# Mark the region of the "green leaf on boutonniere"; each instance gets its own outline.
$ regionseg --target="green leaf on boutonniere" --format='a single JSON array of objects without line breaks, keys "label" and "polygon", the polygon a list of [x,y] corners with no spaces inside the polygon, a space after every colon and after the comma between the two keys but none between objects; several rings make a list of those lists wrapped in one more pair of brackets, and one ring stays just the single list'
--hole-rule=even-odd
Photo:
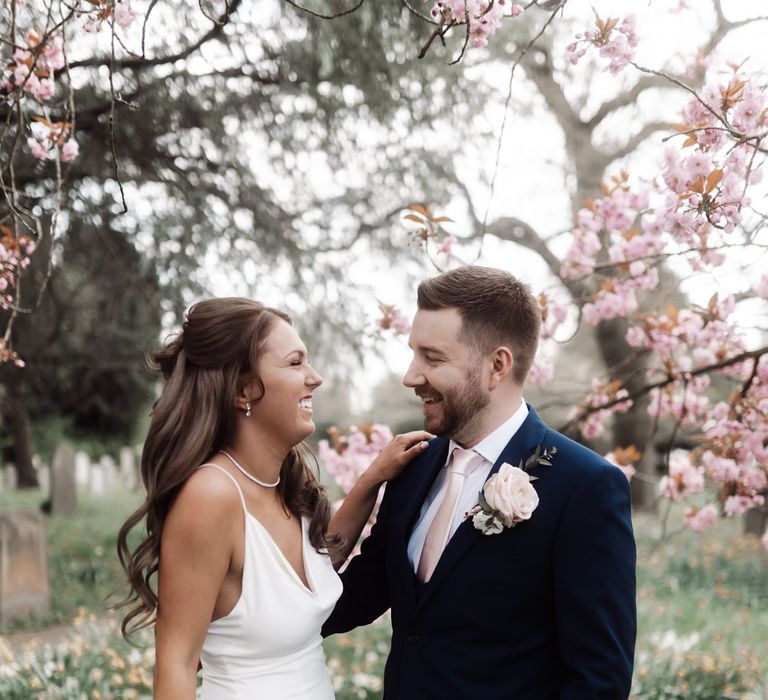
[{"label": "green leaf on boutonniere", "polygon": [[524,466],[522,468],[526,471],[538,466],[552,466],[552,460],[557,453],[557,448],[553,446],[553,447],[542,451],[542,445],[538,445],[533,453],[527,459]]},{"label": "green leaf on boutonniere", "polygon": [[484,511],[489,512],[493,510],[488,503],[484,495],[484,492],[481,490],[479,493],[479,504]]}]

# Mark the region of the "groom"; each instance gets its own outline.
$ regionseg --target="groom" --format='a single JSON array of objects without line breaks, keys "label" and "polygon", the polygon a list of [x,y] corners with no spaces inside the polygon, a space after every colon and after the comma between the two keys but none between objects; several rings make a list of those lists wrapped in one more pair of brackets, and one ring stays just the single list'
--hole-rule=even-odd
[{"label": "groom", "polygon": [[[387,488],[373,532],[342,575],[345,590],[323,631],[326,636],[370,623],[391,607],[393,635],[384,681],[384,700],[627,700],[630,690],[636,629],[635,592],[635,545],[630,517],[630,489],[623,473],[593,452],[550,429],[522,399],[522,387],[535,355],[540,327],[539,307],[527,287],[503,271],[467,265],[423,282],[418,289],[418,309],[409,339],[414,358],[403,380],[424,402],[425,428],[440,437]],[[477,505],[481,488],[488,508],[496,509],[496,518],[464,516]]]}]

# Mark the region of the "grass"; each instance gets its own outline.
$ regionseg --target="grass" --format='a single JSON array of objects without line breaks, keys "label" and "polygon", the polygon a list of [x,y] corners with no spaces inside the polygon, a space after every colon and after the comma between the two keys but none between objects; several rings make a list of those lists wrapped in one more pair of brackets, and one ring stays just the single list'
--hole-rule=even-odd
[{"label": "grass", "polygon": [[[115,544],[118,530],[124,520],[139,504],[139,496],[121,494],[96,500],[80,493],[77,514],[73,516],[48,516],[49,579],[51,590],[51,611],[45,617],[31,617],[0,626],[0,635],[27,630],[34,630],[53,625],[70,623],[81,609],[105,614],[108,604],[107,597],[122,581],[122,570],[116,557]],[[0,493],[0,512],[13,508],[38,508],[45,498],[38,490],[15,493],[12,502],[8,493]]]},{"label": "grass", "polygon": [[[701,536],[686,531],[663,543],[658,542],[660,528],[657,516],[641,515],[635,521],[638,544],[638,604],[639,628],[633,698],[640,700],[730,700],[768,700],[768,666],[761,656],[768,624],[768,554],[756,539],[740,535],[738,521],[721,522]],[[77,626],[64,643],[46,649],[43,632],[25,662],[0,664],[0,697],[10,700],[53,698],[147,698],[151,697],[152,633],[142,635],[143,650],[133,650],[119,639],[116,616],[106,612],[104,597],[123,580],[113,551],[116,533],[123,520],[137,504],[137,496],[95,500],[83,497],[76,517],[49,518],[49,544],[52,611],[46,618],[25,620],[0,630],[1,636],[21,630],[35,631],[56,623],[77,621]],[[326,640],[324,646],[337,700],[371,700],[381,697],[381,679],[389,645],[389,625],[385,619],[376,625]],[[11,505],[7,495],[0,494],[0,509],[23,506],[36,507],[43,498],[34,492],[19,494]],[[0,661],[11,655],[6,642],[0,637]],[[682,513],[672,512],[672,521],[679,522]]]}]

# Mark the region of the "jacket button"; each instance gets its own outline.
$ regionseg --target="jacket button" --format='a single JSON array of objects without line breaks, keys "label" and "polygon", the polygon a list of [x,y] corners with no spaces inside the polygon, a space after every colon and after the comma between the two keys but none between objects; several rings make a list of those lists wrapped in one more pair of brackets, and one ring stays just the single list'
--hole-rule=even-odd
[{"label": "jacket button", "polygon": [[407,640],[412,643],[413,643],[417,642],[420,638],[420,634],[416,632],[412,632],[408,635]]}]

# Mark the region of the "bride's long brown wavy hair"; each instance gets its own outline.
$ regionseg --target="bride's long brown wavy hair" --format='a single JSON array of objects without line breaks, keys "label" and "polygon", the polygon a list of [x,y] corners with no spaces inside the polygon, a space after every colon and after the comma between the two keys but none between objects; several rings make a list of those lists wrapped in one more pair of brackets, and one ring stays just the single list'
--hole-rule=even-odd
[{"label": "bride's long brown wavy hair", "polygon": [[[115,608],[129,607],[121,626],[124,638],[154,622],[158,603],[152,580],[158,569],[161,536],[165,519],[180,489],[197,467],[207,461],[232,438],[235,425],[234,397],[244,378],[255,379],[263,396],[265,390],[257,369],[271,328],[277,318],[292,323],[285,313],[252,300],[241,298],[219,298],[199,302],[189,309],[181,332],[151,356],[150,366],[161,373],[166,383],[155,405],[141,459],[141,474],[146,493],[145,501],[120,528],[117,545],[119,559],[127,574],[128,594]],[[309,465],[310,451],[302,443],[291,450],[282,464],[278,491],[286,507],[296,516],[307,516],[310,520],[309,537],[312,544],[317,550],[334,549],[339,545],[338,537],[326,534],[330,518],[330,504],[316,473]],[[143,521],[145,525],[144,538],[132,550],[128,543],[129,533]]]}]

